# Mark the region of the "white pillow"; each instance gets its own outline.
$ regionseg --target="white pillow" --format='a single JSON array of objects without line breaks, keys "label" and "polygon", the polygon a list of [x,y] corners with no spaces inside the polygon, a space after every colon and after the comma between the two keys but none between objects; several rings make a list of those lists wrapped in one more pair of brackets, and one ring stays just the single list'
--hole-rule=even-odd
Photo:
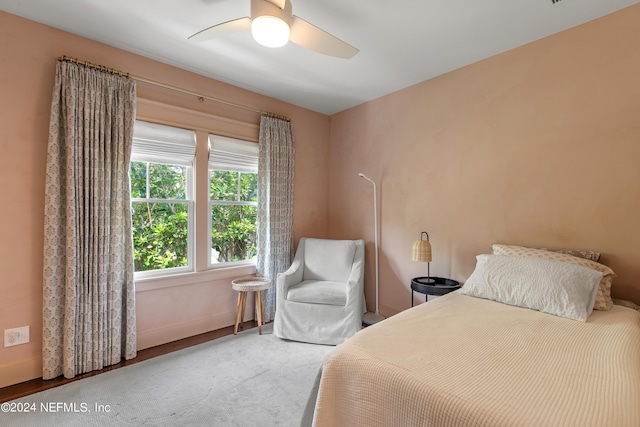
[{"label": "white pillow", "polygon": [[585,321],[592,311],[599,283],[603,273],[581,266],[551,259],[530,258],[494,255],[478,255],[476,268],[459,292],[464,294],[540,311],[558,316],[581,321]]}]

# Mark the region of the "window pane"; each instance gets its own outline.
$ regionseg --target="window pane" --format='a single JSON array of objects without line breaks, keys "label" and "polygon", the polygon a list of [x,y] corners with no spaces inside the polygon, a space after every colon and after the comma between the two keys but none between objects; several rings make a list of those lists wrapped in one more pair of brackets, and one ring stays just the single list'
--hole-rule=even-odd
[{"label": "window pane", "polygon": [[212,170],[210,173],[210,196],[211,200],[228,201],[238,201],[238,182],[239,174],[238,172],[228,171]]},{"label": "window pane", "polygon": [[150,163],[149,168],[149,172],[150,198],[163,199],[186,199],[186,195],[187,167],[183,166],[161,164],[155,163]]},{"label": "window pane", "polygon": [[146,198],[146,168],[147,164],[144,162],[131,162],[130,165],[131,194],[131,198]]},{"label": "window pane", "polygon": [[132,213],[135,271],[144,271],[186,266],[188,265],[187,257],[188,253],[188,205],[184,203],[171,204],[167,203],[154,203],[132,202]]},{"label": "window pane", "polygon": [[251,206],[214,205],[212,208],[211,218],[212,224],[212,248],[211,263],[215,263],[244,260],[251,260],[256,254],[256,229],[257,207]]},{"label": "window pane", "polygon": [[241,181],[241,190],[240,201],[250,201],[257,202],[257,173],[246,173],[242,172],[240,177]]}]

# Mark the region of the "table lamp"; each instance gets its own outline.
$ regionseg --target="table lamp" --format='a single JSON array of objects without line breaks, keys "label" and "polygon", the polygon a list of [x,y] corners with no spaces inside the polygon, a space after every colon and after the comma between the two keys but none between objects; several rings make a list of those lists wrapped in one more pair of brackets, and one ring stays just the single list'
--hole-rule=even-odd
[{"label": "table lamp", "polygon": [[[432,261],[432,253],[431,246],[429,240],[429,236],[427,232],[423,231],[420,236],[420,239],[415,241],[413,246],[412,257],[413,261],[423,262],[427,262],[427,268],[428,272],[427,277],[430,277],[429,263]],[[423,236],[427,235],[426,236],[426,240],[423,240]]]}]

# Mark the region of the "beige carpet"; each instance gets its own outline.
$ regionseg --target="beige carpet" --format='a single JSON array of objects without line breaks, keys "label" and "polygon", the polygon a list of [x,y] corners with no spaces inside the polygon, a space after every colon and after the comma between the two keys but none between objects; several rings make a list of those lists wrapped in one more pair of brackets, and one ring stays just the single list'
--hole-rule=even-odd
[{"label": "beige carpet", "polygon": [[260,337],[256,328],[132,365],[9,402],[10,408],[21,412],[7,412],[4,406],[0,412],[0,426],[259,426],[298,426],[316,374],[324,359],[334,347],[280,340],[271,334],[271,325],[267,325]]}]

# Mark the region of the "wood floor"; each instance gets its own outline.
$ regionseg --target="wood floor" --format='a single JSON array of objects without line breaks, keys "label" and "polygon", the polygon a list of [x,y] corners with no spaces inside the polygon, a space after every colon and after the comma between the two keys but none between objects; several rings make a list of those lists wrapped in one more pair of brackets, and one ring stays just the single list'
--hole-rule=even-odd
[{"label": "wood floor", "polygon": [[[0,389],[0,403],[23,397],[35,393],[66,384],[70,382],[97,375],[111,370],[130,365],[158,356],[166,354],[206,342],[229,335],[233,334],[234,330],[233,325],[225,328],[173,342],[139,351],[135,358],[100,370],[77,376],[72,379],[67,379],[61,376],[51,380],[44,380],[41,378],[6,387]],[[253,321],[248,321],[241,324],[244,330],[257,326],[257,323]]]}]

